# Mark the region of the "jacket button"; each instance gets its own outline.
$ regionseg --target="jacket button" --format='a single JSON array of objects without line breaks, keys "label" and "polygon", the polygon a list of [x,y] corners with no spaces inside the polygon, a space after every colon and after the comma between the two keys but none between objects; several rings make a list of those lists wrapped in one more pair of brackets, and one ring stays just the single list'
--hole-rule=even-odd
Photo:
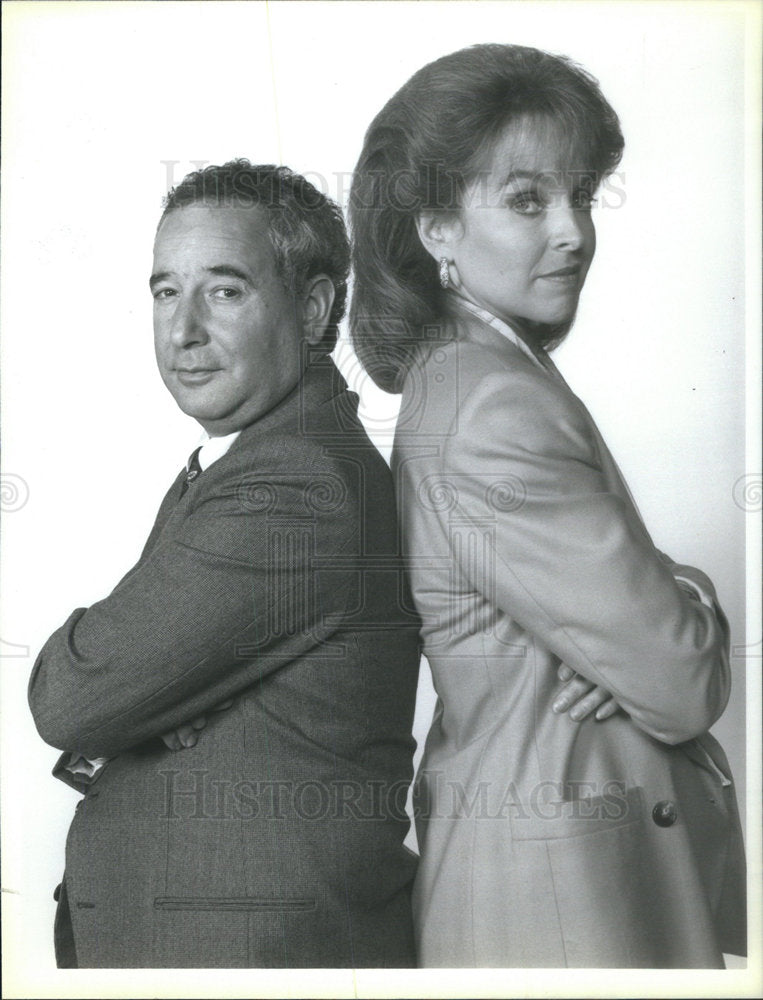
[{"label": "jacket button", "polygon": [[675,804],[671,801],[667,800],[662,800],[655,805],[652,811],[652,816],[654,823],[661,827],[670,827],[677,821],[677,812]]}]

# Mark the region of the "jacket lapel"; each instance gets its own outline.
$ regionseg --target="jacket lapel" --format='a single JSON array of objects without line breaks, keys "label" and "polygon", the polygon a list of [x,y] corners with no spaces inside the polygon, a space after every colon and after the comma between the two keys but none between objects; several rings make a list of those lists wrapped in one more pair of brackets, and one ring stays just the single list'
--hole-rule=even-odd
[{"label": "jacket lapel", "polygon": [[515,364],[521,359],[532,361],[548,377],[556,380],[584,415],[598,452],[603,472],[612,491],[626,501],[641,528],[646,532],[643,520],[634,499],[618,466],[591,415],[581,400],[573,392],[549,355],[545,354],[540,358],[528,347],[515,344],[497,330],[469,312],[460,310],[451,317],[453,339],[466,340],[487,347],[506,363]]}]

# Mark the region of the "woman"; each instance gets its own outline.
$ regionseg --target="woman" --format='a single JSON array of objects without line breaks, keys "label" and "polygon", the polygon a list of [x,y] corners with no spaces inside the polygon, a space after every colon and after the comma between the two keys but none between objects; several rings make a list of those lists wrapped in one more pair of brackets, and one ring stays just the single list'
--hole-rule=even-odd
[{"label": "woman", "polygon": [[[438,701],[417,783],[418,834],[422,854],[414,901],[420,964],[455,966],[723,967],[722,952],[745,953],[744,857],[737,809],[726,757],[708,730],[722,713],[729,694],[728,629],[708,577],[657,552],[592,418],[565,383],[547,354],[570,329],[596,243],[591,208],[596,189],[620,160],[623,144],[617,117],[588,73],[565,59],[515,45],[480,45],[447,56],[421,69],[386,105],[369,127],[350,196],[356,279],[351,321],[356,351],[380,386],[403,394],[393,457],[404,542]],[[585,706],[601,705],[576,725],[562,713],[570,693],[559,692],[558,671],[597,685]],[[611,713],[606,692],[611,692],[622,710]]]}]

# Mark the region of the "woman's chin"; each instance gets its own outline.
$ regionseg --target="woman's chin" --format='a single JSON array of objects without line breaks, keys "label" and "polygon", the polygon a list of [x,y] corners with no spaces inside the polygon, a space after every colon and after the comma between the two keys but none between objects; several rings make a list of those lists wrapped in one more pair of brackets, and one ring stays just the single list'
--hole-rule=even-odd
[{"label": "woman's chin", "polygon": [[536,323],[554,326],[568,324],[574,320],[577,310],[578,303],[577,299],[573,302],[561,304],[557,307],[544,310],[539,310],[537,316],[534,318]]}]

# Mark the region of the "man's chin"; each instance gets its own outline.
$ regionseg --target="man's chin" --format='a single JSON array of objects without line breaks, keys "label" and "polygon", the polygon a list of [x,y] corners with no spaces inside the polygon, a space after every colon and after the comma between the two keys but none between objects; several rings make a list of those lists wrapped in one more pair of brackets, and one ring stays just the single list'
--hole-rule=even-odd
[{"label": "man's chin", "polygon": [[226,408],[213,401],[203,399],[201,394],[180,390],[172,393],[178,407],[184,414],[194,419],[204,426],[208,423],[212,424],[225,419],[227,412]]},{"label": "man's chin", "polygon": [[182,381],[174,371],[165,383],[179,408],[187,415],[199,420],[206,418],[212,419],[223,416],[228,408],[218,394],[210,384],[213,380],[209,378],[194,383],[187,380]]},{"label": "man's chin", "polygon": [[188,393],[178,394],[172,393],[179,408],[184,414],[193,419],[212,437],[218,437],[227,435],[241,429],[257,417],[246,416],[235,408],[223,405],[220,401],[204,400],[198,397],[190,398]]}]

